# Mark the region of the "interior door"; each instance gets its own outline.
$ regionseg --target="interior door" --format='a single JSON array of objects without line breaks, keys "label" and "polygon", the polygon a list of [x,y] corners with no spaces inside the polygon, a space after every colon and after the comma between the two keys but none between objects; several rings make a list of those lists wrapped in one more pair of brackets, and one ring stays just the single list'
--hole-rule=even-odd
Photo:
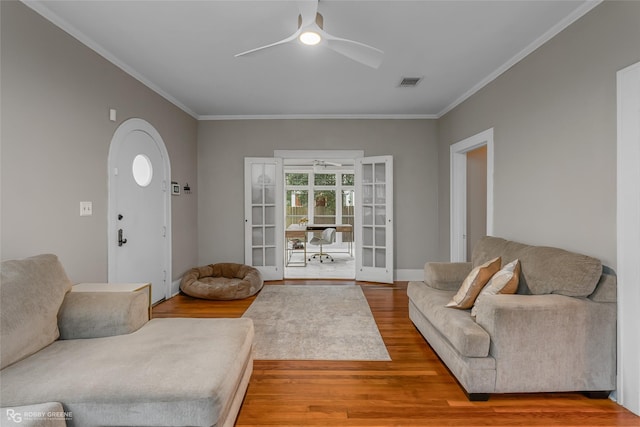
[{"label": "interior door", "polygon": [[138,119],[133,119],[120,126],[113,139],[109,160],[110,181],[109,194],[109,283],[128,283],[151,282],[152,303],[168,297],[169,289],[168,279],[170,275],[170,231],[168,227],[170,219],[170,196],[168,192],[169,163],[164,145],[160,136],[150,124]]},{"label": "interior door", "polygon": [[284,218],[282,212],[284,187],[283,186],[283,174],[282,159],[276,158],[245,158],[245,263],[258,269],[265,280],[282,280],[284,272]]},{"label": "interior door", "polygon": [[355,177],[355,190],[357,203],[355,209],[356,259],[356,280],[369,281],[387,283],[393,283],[394,270],[393,219],[393,156],[380,156],[360,158],[356,160]]}]

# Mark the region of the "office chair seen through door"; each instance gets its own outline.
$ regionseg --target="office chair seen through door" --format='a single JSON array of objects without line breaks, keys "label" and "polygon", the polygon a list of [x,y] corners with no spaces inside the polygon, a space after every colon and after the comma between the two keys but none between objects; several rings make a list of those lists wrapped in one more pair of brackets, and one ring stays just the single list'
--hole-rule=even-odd
[{"label": "office chair seen through door", "polygon": [[312,245],[319,246],[319,252],[311,255],[308,259],[309,262],[313,259],[319,259],[322,264],[323,260],[323,256],[327,260],[335,261],[330,254],[323,252],[323,245],[331,244],[335,242],[336,228],[328,228],[323,230],[320,237],[314,236],[308,243]]}]

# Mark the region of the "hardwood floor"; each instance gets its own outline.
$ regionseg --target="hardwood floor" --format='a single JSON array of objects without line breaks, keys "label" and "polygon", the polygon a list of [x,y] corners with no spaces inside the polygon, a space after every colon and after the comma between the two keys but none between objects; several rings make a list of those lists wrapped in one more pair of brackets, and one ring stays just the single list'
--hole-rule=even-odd
[{"label": "hardwood floor", "polygon": [[[557,393],[493,395],[488,402],[469,402],[458,384],[409,320],[405,282],[386,285],[357,282],[362,286],[392,360],[388,362],[276,361],[254,361],[254,370],[244,402],[236,423],[238,427],[261,426],[466,426],[640,426],[640,418],[608,399],[591,400],[578,393]],[[206,301],[179,295],[154,307],[154,317],[240,317],[256,297],[235,301]],[[352,281],[296,281],[271,282],[267,284],[327,284],[357,283]]]}]

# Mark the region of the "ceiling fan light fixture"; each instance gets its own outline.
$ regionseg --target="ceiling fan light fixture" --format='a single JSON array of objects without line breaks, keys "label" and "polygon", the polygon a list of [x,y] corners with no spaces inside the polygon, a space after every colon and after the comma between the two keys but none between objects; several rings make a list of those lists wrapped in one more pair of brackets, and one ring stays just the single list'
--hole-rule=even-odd
[{"label": "ceiling fan light fixture", "polygon": [[316,45],[320,43],[322,39],[320,35],[317,33],[313,31],[306,31],[301,34],[300,33],[299,39],[303,44],[307,45],[312,46]]}]

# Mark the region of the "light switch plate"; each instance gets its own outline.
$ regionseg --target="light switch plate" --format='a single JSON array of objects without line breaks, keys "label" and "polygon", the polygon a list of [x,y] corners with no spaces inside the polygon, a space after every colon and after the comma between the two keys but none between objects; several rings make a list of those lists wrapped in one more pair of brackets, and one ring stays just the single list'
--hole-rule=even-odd
[{"label": "light switch plate", "polygon": [[91,216],[92,214],[92,202],[90,201],[81,201],[80,204],[80,216]]}]

